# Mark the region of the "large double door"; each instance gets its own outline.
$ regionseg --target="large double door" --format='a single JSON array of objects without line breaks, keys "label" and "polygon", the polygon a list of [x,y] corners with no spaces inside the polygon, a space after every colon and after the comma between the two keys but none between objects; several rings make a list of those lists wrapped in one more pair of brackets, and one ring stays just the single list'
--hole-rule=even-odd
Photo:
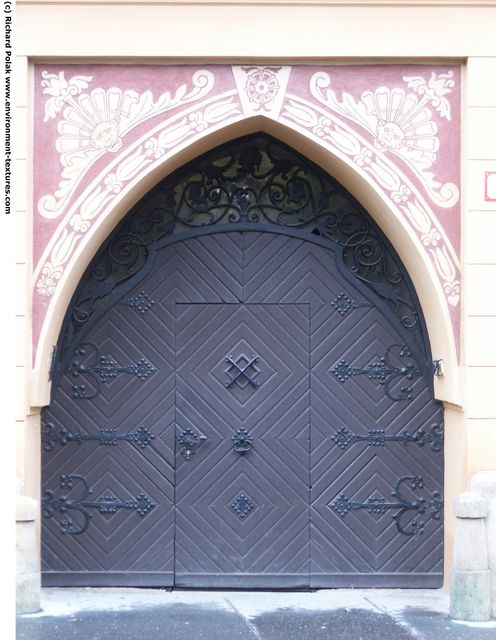
[{"label": "large double door", "polygon": [[442,408],[434,401],[430,384],[388,314],[364,288],[355,287],[339,273],[332,251],[311,242],[274,233],[250,232],[206,236],[177,243],[161,251],[148,278],[117,301],[85,337],[52,394],[51,406],[43,414],[43,580],[50,585],[127,585],[255,588],[359,586],[438,586],[442,581]]}]

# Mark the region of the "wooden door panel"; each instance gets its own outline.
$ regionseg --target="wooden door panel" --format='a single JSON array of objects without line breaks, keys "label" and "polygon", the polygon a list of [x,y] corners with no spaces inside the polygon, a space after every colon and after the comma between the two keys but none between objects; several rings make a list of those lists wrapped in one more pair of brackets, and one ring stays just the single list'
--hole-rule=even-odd
[{"label": "wooden door panel", "polygon": [[[383,315],[373,308],[356,309],[344,318],[330,305],[321,308],[312,318],[311,357],[311,558],[312,586],[415,586],[419,584],[438,586],[442,583],[442,504],[438,503],[442,486],[443,468],[442,441],[442,412],[438,403],[433,400],[422,376],[412,374],[411,380],[400,371],[413,362],[407,355],[399,356],[400,348],[392,349],[386,363],[383,359],[391,345],[402,343]],[[426,512],[413,508],[419,500],[425,500]]]},{"label": "wooden door panel", "polygon": [[[190,460],[185,459],[184,449],[177,450],[176,491],[176,584],[184,586],[278,587],[308,586],[309,533],[308,508],[308,305],[177,305],[177,363],[176,386],[177,427],[179,435],[189,429],[200,437]],[[251,439],[251,449],[243,454],[235,452],[233,439],[239,429],[245,429]],[[208,325],[208,335],[199,340],[201,328]],[[256,354],[254,365],[246,365]]]}]

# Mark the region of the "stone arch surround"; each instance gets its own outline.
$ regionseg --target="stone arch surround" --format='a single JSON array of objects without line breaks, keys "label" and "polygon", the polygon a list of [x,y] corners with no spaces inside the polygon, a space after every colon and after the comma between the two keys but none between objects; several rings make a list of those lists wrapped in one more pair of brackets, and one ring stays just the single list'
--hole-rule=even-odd
[{"label": "stone arch surround", "polygon": [[[51,126],[52,141],[66,179],[49,193],[47,177],[35,176],[35,205],[34,236],[33,351],[34,371],[30,405],[41,406],[48,403],[49,389],[46,371],[65,311],[79,279],[99,246],[127,211],[152,185],[188,160],[217,145],[249,132],[264,131],[294,147],[340,181],[368,210],[392,242],[410,274],[423,307],[434,357],[443,357],[447,375],[436,383],[436,397],[458,404],[457,367],[459,341],[458,188],[454,182],[437,183],[406,148],[401,155],[396,136],[409,135],[411,145],[416,131],[426,149],[415,151],[425,165],[442,147],[441,133],[445,132],[449,114],[452,135],[458,128],[455,94],[452,106],[444,96],[456,91],[459,81],[457,68],[407,67],[408,77],[400,67],[353,67],[354,75],[382,85],[374,91],[330,93],[329,84],[340,68],[325,67],[164,67],[179,88],[154,101],[155,94],[104,85],[108,65],[85,67],[66,66],[55,69],[44,65],[36,70],[40,83],[37,106],[35,141],[40,138],[41,118]],[[141,107],[133,127],[130,103]],[[387,74],[403,78],[403,88],[397,87]],[[102,84],[89,91],[98,72]],[[411,120],[401,98],[418,120]],[[443,175],[458,176],[457,166]],[[122,78],[134,68],[125,66]],[[326,106],[314,96],[325,96]],[[164,111],[174,115],[163,121]],[[55,170],[53,185],[61,177]],[[93,109],[93,121],[86,115]],[[93,124],[99,112],[100,123]],[[232,86],[228,91],[214,92]]]}]

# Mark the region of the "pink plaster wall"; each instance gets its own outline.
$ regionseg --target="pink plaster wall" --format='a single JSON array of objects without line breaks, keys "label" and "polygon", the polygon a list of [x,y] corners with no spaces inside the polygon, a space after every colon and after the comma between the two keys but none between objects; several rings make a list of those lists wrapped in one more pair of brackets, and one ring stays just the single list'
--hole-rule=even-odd
[{"label": "pink plaster wall", "polygon": [[58,65],[37,65],[35,69],[34,178],[34,224],[33,359],[48,309],[82,239],[107,212],[123,190],[175,152],[178,145],[193,142],[211,130],[259,113],[299,130],[355,166],[391,201],[392,209],[412,226],[437,272],[450,310],[456,340],[459,345],[460,149],[460,67],[446,65],[262,66]]}]

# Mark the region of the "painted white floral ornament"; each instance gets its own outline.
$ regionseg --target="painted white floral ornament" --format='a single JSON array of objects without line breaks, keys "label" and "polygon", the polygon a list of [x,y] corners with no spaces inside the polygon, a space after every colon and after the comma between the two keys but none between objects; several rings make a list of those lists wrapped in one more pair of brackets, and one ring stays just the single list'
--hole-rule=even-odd
[{"label": "painted white floral ornament", "polygon": [[93,76],[75,76],[66,81],[63,70],[57,74],[42,71],[42,81],[43,93],[49,97],[45,105],[45,120],[60,117],[57,127],[58,136],[55,146],[60,155],[61,177],[57,191],[41,196],[38,202],[38,211],[44,218],[55,219],[61,214],[75,187],[86,171],[96,160],[106,153],[115,154],[123,148],[123,137],[134,127],[157,115],[205,97],[214,87],[214,75],[208,70],[198,70],[191,76],[192,87],[180,84],[174,92],[166,91],[155,100],[151,91],[140,93],[131,89],[125,90],[115,87],[107,89],[99,87],[89,92],[84,92]]},{"label": "painted white floral ornament", "polygon": [[119,89],[113,89],[105,90],[98,87],[89,94],[82,94],[77,101],[73,100],[63,113],[63,119],[58,125],[57,129],[60,136],[57,140],[56,145],[57,150],[62,154],[85,153],[91,150],[98,151],[105,151],[114,153],[122,147],[121,127],[125,127],[130,116],[132,106],[138,103],[139,95],[133,91],[123,92]]},{"label": "painted white floral ornament", "polygon": [[276,73],[280,68],[254,67],[243,67],[243,70],[248,72],[245,88],[246,93],[249,101],[258,105],[257,109],[263,108],[267,111],[270,103],[274,102],[280,87]]},{"label": "painted white floral ornament", "polygon": [[419,102],[415,95],[407,95],[400,89],[379,88],[374,92],[366,92],[362,94],[362,101],[366,107],[371,129],[375,134],[375,146],[382,151],[390,150],[412,156],[412,160],[428,166],[435,160],[439,145],[439,141],[437,137],[437,125],[431,120],[432,116],[430,110]]},{"label": "painted white floral ornament", "polygon": [[77,75],[66,81],[64,72],[55,73],[51,73],[47,70],[43,70],[41,74],[42,79],[40,83],[44,94],[50,96],[47,100],[45,104],[44,122],[54,118],[61,110],[69,99],[80,94],[83,90],[87,88],[93,76]]},{"label": "painted white floral ornament", "polygon": [[[380,87],[372,91],[364,91],[358,100],[348,93],[344,92],[340,101],[331,87],[331,77],[328,73],[320,72],[313,75],[310,82],[310,88],[313,96],[328,108],[365,128],[373,137],[375,146],[380,152],[393,154],[401,158],[418,177],[432,201],[443,208],[450,208],[459,201],[459,191],[456,185],[452,183],[441,184],[429,170],[436,159],[439,148],[438,128],[428,105],[432,105],[438,112],[442,108],[442,117],[449,117],[449,104],[444,96],[451,91],[451,77],[442,82],[431,80],[428,92],[424,90],[426,83],[421,84],[422,78],[409,78],[409,84],[415,92],[407,92],[401,88]],[[434,95],[436,91],[443,94],[439,96]]]}]

